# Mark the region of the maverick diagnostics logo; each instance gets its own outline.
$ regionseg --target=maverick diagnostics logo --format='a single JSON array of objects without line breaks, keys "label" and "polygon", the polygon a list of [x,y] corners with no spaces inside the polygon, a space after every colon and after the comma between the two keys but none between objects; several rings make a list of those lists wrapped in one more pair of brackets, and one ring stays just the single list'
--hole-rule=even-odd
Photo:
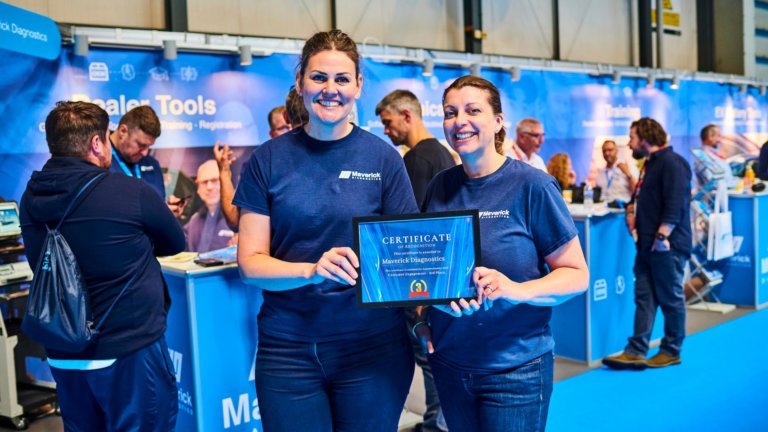
[{"label": "maverick diagnostics logo", "polygon": [[367,173],[360,172],[352,170],[352,171],[343,170],[340,173],[338,178],[344,180],[351,180],[374,181],[381,181],[381,173],[377,172]]}]

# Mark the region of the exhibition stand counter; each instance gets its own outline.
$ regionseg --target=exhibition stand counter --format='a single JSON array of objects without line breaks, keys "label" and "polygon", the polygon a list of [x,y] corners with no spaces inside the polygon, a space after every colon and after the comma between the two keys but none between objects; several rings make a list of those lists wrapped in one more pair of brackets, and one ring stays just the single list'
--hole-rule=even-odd
[{"label": "exhibition stand counter", "polygon": [[174,257],[161,259],[164,277],[168,286],[172,302],[168,317],[166,337],[179,389],[179,407],[177,431],[261,431],[260,414],[255,389],[255,360],[257,345],[257,315],[262,301],[261,292],[258,288],[246,285],[241,281],[236,264],[206,268],[195,265],[192,259],[196,254],[184,254]]},{"label": "exhibition stand counter", "polygon": [[729,209],[732,214],[732,227],[735,249],[735,255],[722,263],[720,269],[723,274],[723,281],[715,290],[721,301],[725,303],[755,308],[762,308],[768,305],[768,227],[761,227],[760,222],[768,223],[768,193],[749,193],[729,194]]}]

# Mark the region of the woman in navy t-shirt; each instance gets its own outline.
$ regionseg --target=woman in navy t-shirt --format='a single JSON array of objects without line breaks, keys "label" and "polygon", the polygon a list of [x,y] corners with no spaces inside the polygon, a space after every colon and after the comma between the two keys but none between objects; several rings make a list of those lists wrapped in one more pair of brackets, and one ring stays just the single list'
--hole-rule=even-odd
[{"label": "woman in navy t-shirt", "polygon": [[393,147],[347,121],[362,88],[357,46],[346,34],[337,30],[315,34],[304,46],[295,85],[309,113],[309,123],[257,147],[245,168],[233,203],[242,209],[239,228],[238,261],[243,279],[263,289],[264,301],[259,316],[259,338],[256,368],[256,386],[264,431],[395,431],[410,386],[414,365],[401,309],[357,309],[354,286],[359,262],[352,248],[352,216],[417,213],[417,207],[401,157]]},{"label": "woman in navy t-shirt", "polygon": [[483,267],[477,267],[473,277],[478,289],[478,300],[454,302],[448,307],[429,307],[427,317],[428,325],[415,325],[414,330],[427,340],[430,361],[444,414],[450,431],[544,431],[553,380],[553,340],[550,327],[551,307],[584,291],[588,284],[588,272],[575,228],[553,177],[516,160],[512,160],[499,153],[505,137],[499,93],[492,83],[476,76],[463,76],[447,87],[443,99],[445,137],[462,159],[462,165],[442,172],[430,183],[424,205],[425,212],[479,208]]}]

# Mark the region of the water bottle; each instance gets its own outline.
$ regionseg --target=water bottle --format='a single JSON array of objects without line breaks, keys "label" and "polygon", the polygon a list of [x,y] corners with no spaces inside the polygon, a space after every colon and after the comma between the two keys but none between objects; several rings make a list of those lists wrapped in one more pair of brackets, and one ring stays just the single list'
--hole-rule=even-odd
[{"label": "water bottle", "polygon": [[588,182],[584,187],[584,208],[587,214],[591,214],[592,209],[594,201],[594,191]]},{"label": "water bottle", "polygon": [[747,164],[745,171],[744,180],[743,178],[744,188],[745,192],[748,192],[754,183],[755,181],[755,173],[752,167],[752,164]]}]

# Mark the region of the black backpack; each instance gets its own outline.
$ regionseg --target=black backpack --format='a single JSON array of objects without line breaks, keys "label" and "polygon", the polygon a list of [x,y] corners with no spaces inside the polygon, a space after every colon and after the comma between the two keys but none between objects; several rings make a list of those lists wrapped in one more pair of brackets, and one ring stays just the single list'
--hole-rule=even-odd
[{"label": "black backpack", "polygon": [[46,225],[47,232],[34,274],[34,278],[30,289],[26,313],[21,328],[28,336],[42,344],[47,349],[69,352],[83,352],[98,336],[99,330],[119,299],[140,273],[136,273],[120,292],[96,326],[94,326],[84,283],[76,258],[65,239],[59,231],[63,222],[84,191],[97,180],[103,177],[105,173],[100,173],[82,187],[66,209],[62,218],[53,230]]}]

